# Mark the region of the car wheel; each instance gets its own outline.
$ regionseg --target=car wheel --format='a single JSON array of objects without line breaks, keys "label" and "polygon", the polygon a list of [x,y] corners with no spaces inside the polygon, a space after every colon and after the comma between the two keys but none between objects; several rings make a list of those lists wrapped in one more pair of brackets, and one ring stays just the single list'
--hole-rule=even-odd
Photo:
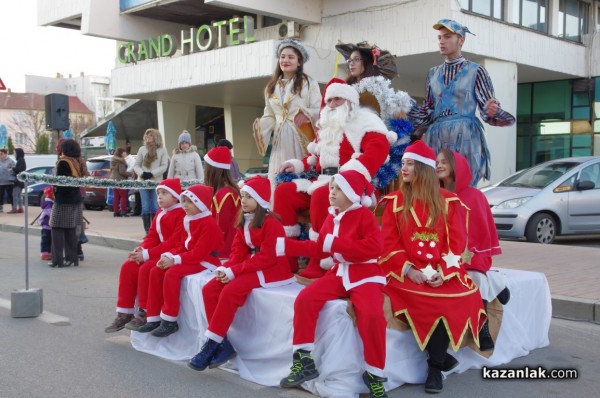
[{"label": "car wheel", "polygon": [[87,210],[91,210],[92,208],[92,206],[87,204],[84,204],[84,208]]},{"label": "car wheel", "polygon": [[532,217],[527,224],[525,235],[527,241],[532,242],[546,244],[550,244],[554,242],[556,235],[557,226],[554,217],[546,213],[539,213]]}]

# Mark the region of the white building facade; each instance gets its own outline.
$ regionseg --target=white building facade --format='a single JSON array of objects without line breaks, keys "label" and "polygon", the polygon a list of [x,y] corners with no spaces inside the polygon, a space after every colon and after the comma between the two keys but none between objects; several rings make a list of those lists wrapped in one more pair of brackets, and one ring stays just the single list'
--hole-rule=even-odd
[{"label": "white building facade", "polygon": [[227,138],[233,142],[235,156],[242,168],[260,164],[261,160],[252,138],[251,127],[253,120],[262,115],[264,104],[263,90],[275,67],[274,50],[280,37],[297,37],[309,50],[311,57],[304,70],[323,85],[331,78],[339,63],[338,77],[345,77],[345,68],[333,46],[338,42],[368,42],[388,51],[396,57],[399,74],[392,86],[403,90],[419,101],[423,96],[428,69],[443,62],[437,47],[437,32],[431,26],[441,18],[453,19],[467,26],[476,36],[468,35],[462,52],[466,57],[485,66],[492,77],[497,98],[505,109],[517,117],[516,126],[500,128],[485,126],[492,157],[492,183],[518,170],[548,159],[567,156],[600,154],[600,42],[598,38],[600,1],[592,0],[304,0],[195,0],[38,0],[38,21],[40,25],[76,28],[83,34],[118,40],[111,80],[111,96],[156,102],[156,125],[139,125],[140,135],[147,127],[157,127],[163,132],[169,151],[176,146],[177,137],[182,130],[196,131],[196,144],[205,150],[214,144],[214,137]]}]

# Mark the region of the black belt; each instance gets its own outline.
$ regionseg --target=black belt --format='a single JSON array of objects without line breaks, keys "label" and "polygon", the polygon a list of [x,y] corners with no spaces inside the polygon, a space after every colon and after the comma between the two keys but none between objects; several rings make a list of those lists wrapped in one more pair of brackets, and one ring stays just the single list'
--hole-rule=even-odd
[{"label": "black belt", "polygon": [[339,171],[339,167],[328,167],[322,169],[321,174],[325,175],[329,175],[332,176],[338,173]]},{"label": "black belt", "polygon": [[250,248],[250,254],[254,255],[255,254],[259,252],[260,250],[260,248]]}]

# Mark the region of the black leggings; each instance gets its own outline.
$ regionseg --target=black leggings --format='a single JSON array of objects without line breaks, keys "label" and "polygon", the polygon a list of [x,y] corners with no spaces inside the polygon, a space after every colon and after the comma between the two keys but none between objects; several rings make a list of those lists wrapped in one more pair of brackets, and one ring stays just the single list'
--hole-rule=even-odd
[{"label": "black leggings", "polygon": [[429,366],[438,369],[442,369],[446,355],[450,340],[447,332],[442,321],[440,321],[431,336],[426,348],[429,354]]}]

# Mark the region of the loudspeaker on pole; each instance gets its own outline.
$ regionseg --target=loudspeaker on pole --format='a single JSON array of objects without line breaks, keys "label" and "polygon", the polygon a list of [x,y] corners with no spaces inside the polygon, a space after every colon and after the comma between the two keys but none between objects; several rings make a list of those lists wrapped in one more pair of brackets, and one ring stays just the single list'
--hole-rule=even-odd
[{"label": "loudspeaker on pole", "polygon": [[45,110],[46,130],[60,130],[64,131],[69,129],[69,97],[66,95],[53,93],[45,96]]}]

